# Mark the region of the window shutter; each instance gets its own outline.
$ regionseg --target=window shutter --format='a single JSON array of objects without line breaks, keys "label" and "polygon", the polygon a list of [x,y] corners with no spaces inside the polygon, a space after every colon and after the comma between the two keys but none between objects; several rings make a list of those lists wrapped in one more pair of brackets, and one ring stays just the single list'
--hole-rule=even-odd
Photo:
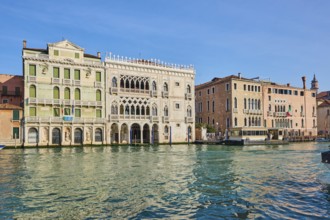
[{"label": "window shutter", "polygon": [[29,75],[32,76],[36,76],[36,65],[29,65]]},{"label": "window shutter", "polygon": [[66,79],[70,79],[70,69],[64,69],[64,78]]},{"label": "window shutter", "polygon": [[59,68],[58,67],[54,67],[53,70],[53,77],[55,78],[59,78]]},{"label": "window shutter", "polygon": [[76,80],[80,80],[80,70],[75,70],[74,73],[74,79]]},{"label": "window shutter", "polygon": [[30,116],[36,116],[36,108],[34,107],[30,107]]},{"label": "window shutter", "polygon": [[101,82],[101,72],[96,72],[96,80],[97,82]]}]

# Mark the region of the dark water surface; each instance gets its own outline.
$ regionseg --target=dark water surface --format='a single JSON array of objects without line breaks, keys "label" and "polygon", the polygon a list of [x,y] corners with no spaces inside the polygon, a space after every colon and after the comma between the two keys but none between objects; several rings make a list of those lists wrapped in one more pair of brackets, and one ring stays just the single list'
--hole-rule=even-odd
[{"label": "dark water surface", "polygon": [[5,149],[0,152],[0,219],[9,219],[16,218],[29,219],[33,218],[92,219],[124,218],[133,219],[155,218],[178,219],[247,219],[330,219],[330,186],[323,181],[330,178],[330,171],[320,162],[320,152],[328,150],[328,144],[301,143],[282,146],[267,146],[237,147],[204,145],[200,146],[191,145],[128,147],[130,146],[41,149]]}]

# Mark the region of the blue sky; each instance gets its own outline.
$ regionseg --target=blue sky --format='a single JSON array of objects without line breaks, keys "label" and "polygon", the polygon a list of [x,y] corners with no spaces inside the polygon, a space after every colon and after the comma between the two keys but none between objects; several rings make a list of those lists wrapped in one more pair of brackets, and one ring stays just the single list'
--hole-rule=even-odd
[{"label": "blue sky", "polygon": [[0,6],[0,73],[15,74],[20,75],[22,71],[22,62],[21,58],[22,40],[26,38],[28,47],[37,48],[46,48],[46,44],[66,39],[84,48],[86,53],[95,54],[100,50],[103,58],[107,52],[129,57],[149,59],[154,58],[167,62],[186,65],[193,64],[196,69],[196,85],[210,80],[214,77],[221,77],[241,72],[243,77],[252,78],[258,76],[262,79],[270,79],[275,82],[283,84],[290,83],[294,86],[302,87],[301,76],[306,75],[309,86],[314,73],[319,81],[321,91],[330,89],[329,77],[330,65],[330,1],[324,0],[223,0],[141,0],[137,1],[129,0],[81,1],[63,0],[52,1],[36,0],[17,1],[9,0],[2,0]]}]

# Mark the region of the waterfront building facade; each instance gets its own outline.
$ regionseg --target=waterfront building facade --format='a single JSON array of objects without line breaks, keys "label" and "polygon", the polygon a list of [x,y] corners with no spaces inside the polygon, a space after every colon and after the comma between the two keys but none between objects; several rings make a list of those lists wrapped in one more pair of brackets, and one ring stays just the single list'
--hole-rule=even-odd
[{"label": "waterfront building facade", "polygon": [[173,143],[193,141],[195,137],[194,108],[194,86],[195,72],[192,66],[187,66],[167,64],[156,60],[137,60],[120,57],[108,56],[103,63],[99,52],[96,56],[85,53],[84,49],[66,40],[60,42],[48,44],[46,49],[26,48],[26,41],[23,42],[24,110],[24,142],[25,146],[47,145],[116,144],[141,143]]},{"label": "waterfront building facade", "polygon": [[306,84],[306,78],[302,77],[303,88],[291,87],[290,84],[284,85],[268,82],[263,82],[264,105],[265,125],[274,139],[280,139],[284,138],[295,139],[301,139],[301,137],[315,137],[317,134],[317,106],[316,99],[317,89],[314,87],[307,89]]},{"label": "waterfront building facade", "polygon": [[265,138],[266,132],[262,124],[263,118],[263,103],[262,85],[259,81],[252,79],[248,79],[241,77],[241,73],[237,76],[233,75],[222,78],[215,78],[209,82],[196,86],[195,92],[196,98],[196,122],[212,125],[217,133],[225,138],[229,137],[233,140],[239,140],[246,136],[250,139],[259,139],[260,137]]},{"label": "waterfront building facade", "polygon": [[317,100],[318,104],[317,109],[317,116],[318,135],[329,137],[330,119],[330,91],[322,91],[324,92],[320,92],[317,96]]},{"label": "waterfront building facade", "polygon": [[0,104],[0,130],[1,128],[0,137],[0,142],[2,145],[13,146],[18,146],[22,144],[22,126],[21,121],[22,123],[23,114],[22,107],[15,105],[7,103],[3,104]]},{"label": "waterfront building facade", "polygon": [[152,60],[132,59],[110,55],[105,60],[105,65],[108,84],[106,102],[107,106],[108,126],[108,143],[162,143],[187,142],[195,140],[194,105],[194,86],[195,72],[192,66],[180,66],[167,64],[156,60]]},{"label": "waterfront building facade", "polygon": [[270,82],[262,81],[257,78],[253,79],[245,79],[239,73],[237,77],[233,75],[222,78],[216,78],[206,83],[196,86],[195,92],[196,98],[196,122],[212,125],[219,134],[225,138],[233,140],[253,140],[280,139],[293,137],[314,136],[317,134],[316,123],[317,123],[316,112],[316,88],[306,89],[305,80],[303,88],[295,88],[288,85],[280,85]]},{"label": "waterfront building facade", "polygon": [[13,105],[20,106],[22,107],[23,103],[23,99],[24,95],[23,96],[24,86],[24,81],[22,76],[5,74],[0,74],[0,90],[1,88],[0,95],[0,104],[4,104],[8,103]]},{"label": "waterfront building facade", "polygon": [[26,41],[23,42],[23,66],[24,88],[24,143],[26,146],[31,145],[65,145],[98,144],[103,143],[106,122],[104,118],[105,114],[105,72],[104,67],[101,61],[100,53],[96,56],[84,53],[84,49],[66,40],[55,43],[48,44],[46,49],[26,48]]}]

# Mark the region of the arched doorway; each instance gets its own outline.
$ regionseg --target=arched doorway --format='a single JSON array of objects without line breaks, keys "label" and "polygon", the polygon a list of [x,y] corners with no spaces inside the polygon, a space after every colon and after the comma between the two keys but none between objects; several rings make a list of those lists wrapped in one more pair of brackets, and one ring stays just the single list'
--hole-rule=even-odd
[{"label": "arched doorway", "polygon": [[38,130],[35,128],[30,128],[28,132],[28,143],[35,144],[39,143],[38,142]]},{"label": "arched doorway", "polygon": [[188,141],[191,141],[192,137],[192,130],[191,126],[188,126],[187,133],[188,137]]},{"label": "arched doorway", "polygon": [[150,143],[150,129],[148,124],[145,124],[143,127],[143,143]]},{"label": "arched doorway", "polygon": [[131,137],[132,143],[141,143],[141,132],[140,125],[136,123],[134,123],[131,127],[131,135],[132,135]]},{"label": "arched doorway", "polygon": [[98,128],[96,129],[95,130],[95,142],[103,142],[103,138],[102,129]]},{"label": "arched doorway", "polygon": [[154,145],[155,143],[159,143],[159,136],[158,125],[156,124],[154,124],[152,128],[152,135]]},{"label": "arched doorway", "polygon": [[59,128],[54,128],[52,131],[52,144],[57,144],[58,146],[61,142],[61,132]]},{"label": "arched doorway", "polygon": [[127,124],[123,124],[121,127],[121,131],[120,135],[121,139],[121,143],[125,144],[129,143],[128,136],[128,128]]},{"label": "arched doorway", "polygon": [[77,144],[82,144],[83,142],[83,134],[82,129],[78,128],[76,128],[74,132],[74,143]]},{"label": "arched doorway", "polygon": [[111,125],[111,130],[110,134],[111,140],[110,139],[111,143],[119,143],[119,132],[118,125],[114,123],[114,124]]}]

